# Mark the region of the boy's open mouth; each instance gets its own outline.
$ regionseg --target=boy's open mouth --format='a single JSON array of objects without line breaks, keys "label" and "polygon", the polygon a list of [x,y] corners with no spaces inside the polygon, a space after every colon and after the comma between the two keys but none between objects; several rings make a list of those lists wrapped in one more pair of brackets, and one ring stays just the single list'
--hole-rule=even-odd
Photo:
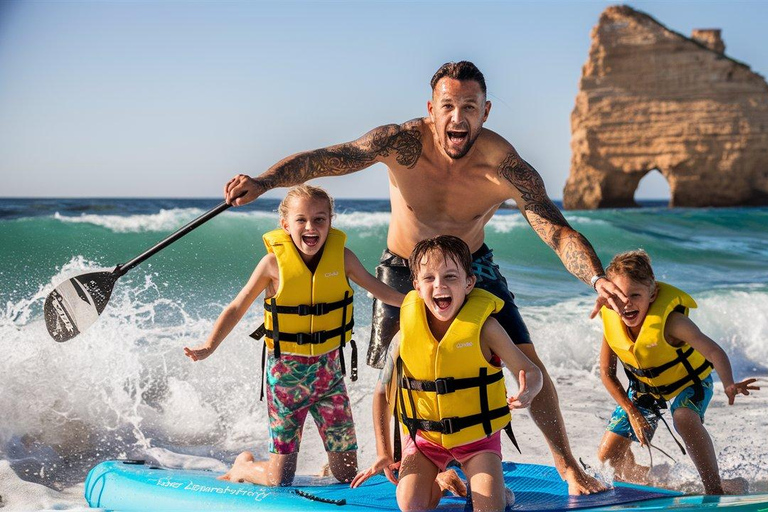
[{"label": "boy's open mouth", "polygon": [[302,240],[307,246],[312,247],[316,246],[319,242],[319,235],[302,235]]},{"label": "boy's open mouth", "polygon": [[448,309],[452,302],[452,298],[449,296],[434,296],[433,299],[438,308],[442,311]]},{"label": "boy's open mouth", "polygon": [[628,320],[631,321],[637,318],[638,314],[639,314],[639,310],[633,310],[629,311],[624,311],[622,314],[623,317]]},{"label": "boy's open mouth", "polygon": [[463,143],[466,139],[468,135],[468,131],[460,131],[448,130],[447,133],[448,138],[451,143],[458,144]]}]

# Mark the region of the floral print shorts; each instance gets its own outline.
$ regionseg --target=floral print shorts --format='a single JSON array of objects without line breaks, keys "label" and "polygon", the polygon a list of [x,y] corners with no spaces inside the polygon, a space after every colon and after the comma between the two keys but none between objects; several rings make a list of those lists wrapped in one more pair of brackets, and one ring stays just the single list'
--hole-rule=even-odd
[{"label": "floral print shorts", "polygon": [[358,449],[350,403],[340,366],[338,349],[319,356],[302,356],[283,353],[280,358],[275,358],[271,352],[267,359],[267,398],[269,415],[270,453],[289,454],[298,452],[304,423],[307,413],[311,413],[325,446],[327,452],[344,452]]}]

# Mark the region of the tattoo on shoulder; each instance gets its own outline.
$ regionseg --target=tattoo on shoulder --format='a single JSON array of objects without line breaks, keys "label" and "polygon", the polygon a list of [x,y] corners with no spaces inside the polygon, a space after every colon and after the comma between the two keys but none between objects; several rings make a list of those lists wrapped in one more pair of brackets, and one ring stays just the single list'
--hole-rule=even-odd
[{"label": "tattoo on shoulder", "polygon": [[595,270],[602,268],[598,259],[588,241],[582,235],[571,228],[564,216],[547,195],[543,180],[536,170],[526,162],[514,151],[509,152],[498,168],[498,175],[513,185],[520,193],[523,204],[523,212],[530,225],[543,241],[555,251],[572,274],[583,281],[588,283]]},{"label": "tattoo on shoulder", "polygon": [[398,125],[387,125],[372,130],[359,139],[351,142],[307,152],[286,160],[275,175],[275,181],[268,184],[273,187],[302,183],[317,177],[344,175],[361,170],[371,165],[379,158],[394,154],[397,163],[411,169],[415,166],[422,152],[421,132],[415,127],[402,127]]},{"label": "tattoo on shoulder", "polygon": [[414,167],[421,155],[422,151],[421,132],[415,124],[411,122],[407,122],[402,125],[388,125],[372,131],[367,134],[371,139],[368,144],[369,150],[375,157],[380,156],[384,157],[388,156],[394,152],[396,161],[401,165],[408,168]]}]

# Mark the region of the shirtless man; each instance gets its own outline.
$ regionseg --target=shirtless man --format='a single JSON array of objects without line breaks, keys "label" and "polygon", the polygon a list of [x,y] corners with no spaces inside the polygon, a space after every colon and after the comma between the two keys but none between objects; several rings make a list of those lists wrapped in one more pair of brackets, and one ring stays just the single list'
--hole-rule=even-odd
[{"label": "shirtless man", "polygon": [[[379,126],[355,141],[288,156],[254,179],[241,174],[229,181],[225,188],[226,202],[237,206],[249,203],[271,188],[293,186],[314,178],[350,174],[380,162],[388,167],[392,213],[385,252],[376,274],[388,284],[409,292],[412,283],[408,276],[407,259],[416,243],[423,239],[446,234],[462,238],[473,252],[473,265],[479,278],[476,286],[487,289],[505,300],[506,304],[497,317],[515,343],[543,371],[544,385],[530,407],[532,418],[547,440],[557,468],[573,495],[603,491],[606,487],[582,471],[571,452],[555,388],[533,345],[504,279],[492,259],[492,252],[484,243],[484,227],[504,201],[512,199],[539,237],[555,251],[568,271],[598,292],[598,302],[618,310],[626,298],[612,282],[605,278],[601,263],[588,241],[571,227],[547,195],[543,181],[537,171],[521,158],[513,146],[501,136],[483,127],[491,108],[491,102],[486,100],[486,85],[482,74],[470,61],[444,64],[431,79],[432,97],[427,103],[428,116],[403,123]],[[376,304],[368,360],[370,366],[381,367],[390,339],[398,329],[396,308]]]}]

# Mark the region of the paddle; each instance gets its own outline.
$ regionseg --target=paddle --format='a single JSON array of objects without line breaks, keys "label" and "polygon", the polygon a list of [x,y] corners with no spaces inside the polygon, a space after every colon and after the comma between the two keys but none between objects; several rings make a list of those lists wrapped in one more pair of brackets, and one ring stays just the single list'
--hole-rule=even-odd
[{"label": "paddle", "polygon": [[230,207],[225,201],[216,207],[190,222],[155,245],[126,263],[118,265],[111,271],[95,272],[77,276],[58,285],[47,297],[44,306],[44,316],[48,332],[55,341],[60,342],[68,341],[82,332],[95,322],[108,303],[115,283],[121,276],[147,259]]}]

